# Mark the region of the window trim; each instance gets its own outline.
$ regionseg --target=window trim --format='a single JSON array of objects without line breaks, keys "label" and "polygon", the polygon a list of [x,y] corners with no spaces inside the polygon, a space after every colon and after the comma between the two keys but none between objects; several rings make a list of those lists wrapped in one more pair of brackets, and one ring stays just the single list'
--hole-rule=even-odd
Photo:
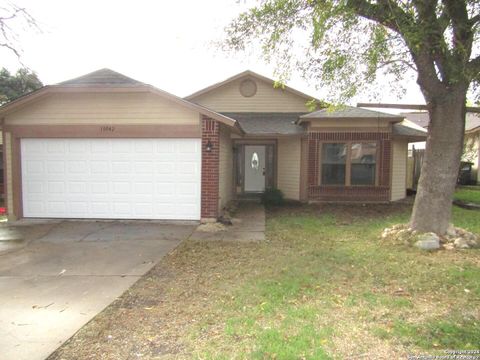
[{"label": "window trim", "polygon": [[[376,140],[353,140],[345,141],[331,140],[319,142],[318,151],[318,159],[317,163],[318,169],[318,185],[328,187],[373,187],[371,186],[377,187],[379,186],[379,182],[380,148],[380,141]],[[376,147],[375,172],[375,180],[374,184],[368,185],[367,184],[361,185],[351,185],[351,163],[352,144],[358,144],[356,143],[364,144],[371,143],[375,143]],[[347,148],[347,155],[345,165],[346,166],[345,173],[345,185],[336,185],[322,184],[322,152],[323,144],[329,144],[345,144]]]}]

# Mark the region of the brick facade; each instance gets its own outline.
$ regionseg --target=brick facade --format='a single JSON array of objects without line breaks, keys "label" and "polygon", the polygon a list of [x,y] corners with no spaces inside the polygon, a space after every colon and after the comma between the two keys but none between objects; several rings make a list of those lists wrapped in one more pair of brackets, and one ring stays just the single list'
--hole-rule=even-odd
[{"label": "brick facade", "polygon": [[[307,176],[308,182],[308,196],[309,200],[337,201],[389,201],[390,197],[391,151],[391,132],[311,132],[308,136],[308,172]],[[333,142],[332,141],[344,142],[351,141],[374,141],[378,143],[380,148],[379,155],[377,159],[378,167],[378,186],[332,186],[320,185],[319,172],[320,161],[319,156],[319,149],[323,141]]]},{"label": "brick facade", "polygon": [[[216,219],[218,215],[219,177],[219,123],[205,116],[202,116],[202,160],[201,183],[201,219]],[[210,152],[206,151],[207,145],[210,140],[212,147]]]}]

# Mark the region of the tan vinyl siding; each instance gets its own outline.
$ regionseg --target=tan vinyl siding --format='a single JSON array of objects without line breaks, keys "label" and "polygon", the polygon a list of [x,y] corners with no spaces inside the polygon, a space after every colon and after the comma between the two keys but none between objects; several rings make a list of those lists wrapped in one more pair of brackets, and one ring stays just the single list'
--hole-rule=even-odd
[{"label": "tan vinyl siding", "polygon": [[393,141],[392,152],[392,180],[391,197],[391,201],[394,201],[402,199],[406,197],[406,181],[407,163],[407,159],[408,143],[405,141],[395,140],[397,141]]},{"label": "tan vinyl siding", "polygon": [[47,124],[137,124],[199,124],[199,113],[186,108],[151,93],[67,93],[65,94],[54,94],[40,99],[26,107],[20,109],[6,117],[6,123],[10,125]]},{"label": "tan vinyl siding", "polygon": [[245,97],[241,95],[239,88],[240,83],[247,78],[242,78],[222,86],[191,100],[210,109],[220,112],[309,112],[306,103],[308,99],[278,88],[274,88],[273,84],[257,79],[252,79],[257,84],[257,91],[255,95],[251,97]]},{"label": "tan vinyl siding", "polygon": [[7,211],[8,219],[11,220],[15,220],[12,193],[13,195],[12,176],[12,170],[13,172],[12,163],[12,148],[11,133],[6,131],[5,136],[5,142],[4,146],[5,158],[6,163],[4,165],[4,171],[6,171],[6,177],[7,184],[5,196],[6,196]]},{"label": "tan vinyl siding", "polygon": [[232,141],[230,137],[230,133],[225,127],[221,126],[220,128],[219,149],[220,150],[219,157],[219,210],[222,210],[227,203],[232,199],[233,195],[233,158]]},{"label": "tan vinyl siding", "polygon": [[300,175],[301,153],[301,141],[300,137],[293,137],[291,138],[279,138],[278,141],[277,157],[278,155],[277,166],[277,186],[284,194],[285,198],[295,200],[300,200]]}]

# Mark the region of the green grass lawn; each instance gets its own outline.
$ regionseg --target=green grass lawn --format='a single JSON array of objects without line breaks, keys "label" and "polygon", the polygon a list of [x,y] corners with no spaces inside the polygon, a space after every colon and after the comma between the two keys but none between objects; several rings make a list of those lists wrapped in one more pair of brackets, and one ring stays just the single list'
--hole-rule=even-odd
[{"label": "green grass lawn", "polygon": [[[450,253],[444,251],[432,254],[381,242],[377,236],[383,228],[393,223],[406,221],[408,213],[401,212],[383,216],[380,211],[377,216],[367,211],[351,216],[347,207],[342,212],[337,209],[323,213],[279,211],[270,215],[268,222],[268,236],[270,243],[261,248],[260,263],[256,268],[255,275],[236,289],[232,300],[221,306],[225,320],[225,333],[216,340],[208,341],[201,353],[205,358],[306,359],[340,359],[368,354],[382,358],[396,358],[411,352],[422,353],[448,349],[478,349],[480,345],[480,272],[478,251]],[[478,214],[455,208],[455,224],[480,233],[480,223]]]},{"label": "green grass lawn", "polygon": [[480,186],[467,186],[465,187],[461,187],[456,190],[454,198],[465,202],[470,202],[478,204],[480,204]]},{"label": "green grass lawn", "polygon": [[[379,240],[382,229],[393,224],[407,221],[410,209],[408,205],[394,205],[302,206],[270,210],[267,215],[267,241],[257,244],[185,242],[136,285],[121,299],[89,324],[55,355],[53,359],[98,358],[129,358],[138,353],[147,358],[187,359],[393,359],[406,358],[407,354],[443,354],[444,349],[480,349],[480,250],[427,252]],[[454,224],[480,234],[480,224],[478,212],[454,208]]]}]

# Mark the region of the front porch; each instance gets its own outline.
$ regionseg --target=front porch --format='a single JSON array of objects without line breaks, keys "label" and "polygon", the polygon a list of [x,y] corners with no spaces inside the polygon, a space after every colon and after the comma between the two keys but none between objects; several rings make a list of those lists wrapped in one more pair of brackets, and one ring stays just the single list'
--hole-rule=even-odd
[{"label": "front porch", "polygon": [[277,140],[245,140],[234,140],[233,144],[234,158],[234,189],[235,195],[242,197],[260,194],[266,189],[276,187],[277,181],[276,177],[277,147]]}]

